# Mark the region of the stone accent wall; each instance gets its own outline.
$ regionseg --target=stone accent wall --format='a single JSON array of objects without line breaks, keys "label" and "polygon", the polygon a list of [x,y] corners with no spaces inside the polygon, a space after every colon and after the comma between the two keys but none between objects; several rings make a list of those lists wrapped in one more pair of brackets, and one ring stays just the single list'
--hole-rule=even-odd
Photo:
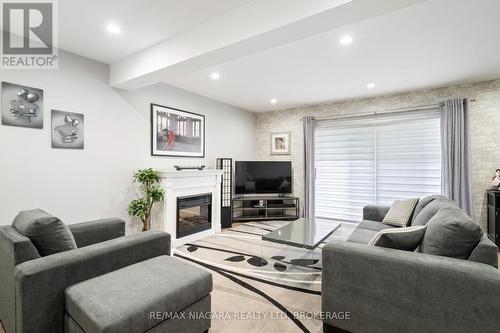
[{"label": "stone accent wall", "polygon": [[[403,108],[437,104],[451,98],[469,98],[472,159],[472,165],[474,212],[474,220],[486,230],[487,214],[485,190],[489,187],[490,181],[496,169],[500,167],[500,80],[453,86],[445,88],[430,89],[363,99],[351,100],[326,104],[304,106],[290,109],[257,114],[256,139],[256,155],[258,160],[292,160],[294,172],[294,194],[300,198],[303,206],[303,150],[302,125],[301,118],[307,115],[311,115],[319,117],[354,114]],[[291,131],[291,156],[270,156],[270,136],[272,132]]]}]

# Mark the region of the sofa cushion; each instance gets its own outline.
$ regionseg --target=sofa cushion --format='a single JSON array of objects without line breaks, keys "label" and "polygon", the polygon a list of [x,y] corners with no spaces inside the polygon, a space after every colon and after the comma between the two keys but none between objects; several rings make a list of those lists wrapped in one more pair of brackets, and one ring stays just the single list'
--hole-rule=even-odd
[{"label": "sofa cushion", "polygon": [[445,208],[454,208],[459,209],[454,202],[450,200],[443,197],[444,198],[437,198],[428,203],[420,212],[417,217],[413,220],[411,225],[413,226],[426,225],[430,220],[440,209]]},{"label": "sofa cushion", "polygon": [[427,229],[419,249],[419,252],[427,254],[437,255],[463,259],[468,259],[471,253],[478,243],[483,235],[483,233],[479,225],[473,222],[470,217],[461,210],[457,208],[448,208],[444,209],[440,209],[430,220],[427,224]]},{"label": "sofa cushion", "polygon": [[381,231],[381,230],[393,228],[393,227],[381,223],[381,222],[369,220],[364,220],[360,222],[357,228],[359,228],[376,231]]},{"label": "sofa cushion", "polygon": [[67,225],[63,223],[60,219],[51,215],[40,209],[21,211],[14,219],[12,226],[20,233],[31,240],[41,256],[45,256],[78,248],[77,247],[74,238]]},{"label": "sofa cushion", "polygon": [[392,204],[390,209],[384,218],[382,222],[384,224],[399,227],[404,227],[408,225],[411,219],[415,207],[419,200],[417,197],[412,199],[402,200],[397,200]]},{"label": "sofa cushion", "polygon": [[4,226],[0,226],[0,242],[5,242],[4,246],[9,247],[9,256],[8,260],[12,262],[14,266],[30,260],[40,258],[40,255],[30,239],[20,233],[16,229],[11,226],[6,225]]},{"label": "sofa cushion", "polygon": [[375,235],[379,232],[375,230],[370,230],[357,227],[354,231],[350,236],[347,241],[356,243],[367,244],[373,237]]},{"label": "sofa cushion", "polygon": [[396,228],[386,229],[379,232],[371,239],[368,245],[390,248],[408,251],[414,251],[421,243],[425,233],[426,226],[413,226],[415,227]]},{"label": "sofa cushion", "polygon": [[204,269],[180,259],[168,256],[159,256],[68,287],[65,292],[66,302],[66,311],[85,332],[145,332],[169,318],[150,318],[150,314],[159,312],[163,314],[174,313],[184,309],[208,296],[212,290],[212,275]]},{"label": "sofa cushion", "polygon": [[382,222],[383,219],[388,212],[390,208],[390,206],[373,205],[367,205],[363,207],[363,220],[369,220],[373,221]]},{"label": "sofa cushion", "polygon": [[423,209],[424,208],[431,202],[437,199],[444,200],[450,200],[445,197],[446,196],[438,195],[432,195],[420,199],[418,203],[415,208],[412,219],[412,223],[411,223],[413,226],[413,222]]},{"label": "sofa cushion", "polygon": [[468,260],[482,263],[490,265],[498,269],[498,247],[484,234],[481,239],[469,256]]}]

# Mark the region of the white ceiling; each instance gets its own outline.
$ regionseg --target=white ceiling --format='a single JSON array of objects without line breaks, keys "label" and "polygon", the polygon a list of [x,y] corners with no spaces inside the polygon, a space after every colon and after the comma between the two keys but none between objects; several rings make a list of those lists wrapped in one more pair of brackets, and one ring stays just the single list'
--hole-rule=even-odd
[{"label": "white ceiling", "polygon": [[[200,61],[188,71],[183,66],[181,71],[168,75],[163,72],[156,73],[155,80],[175,86],[252,111],[258,112],[324,102],[469,82],[500,78],[500,0],[429,0],[412,5],[409,0],[398,0],[407,3],[407,7],[390,12],[305,38],[298,31],[296,40],[287,44],[264,48],[257,53],[240,56],[234,60],[213,64],[216,57],[210,57],[211,65],[203,67]],[[112,63],[166,40],[176,39],[206,22],[214,21],[226,13],[257,0],[151,0],[147,1],[117,0],[98,1],[94,0],[59,1],[60,17],[60,48],[107,63]],[[116,36],[109,35],[105,30],[107,22],[114,22],[122,27],[122,33]],[[339,45],[338,40],[346,34],[353,35],[354,43],[348,46]],[[216,70],[222,76],[219,81],[210,80],[210,74]],[[373,90],[365,87],[370,81],[377,85]],[[271,97],[278,100],[277,105],[269,105]],[[390,0],[377,0],[379,5]],[[296,3],[310,0],[292,0]]]},{"label": "white ceiling", "polygon": [[[58,4],[59,14],[59,46],[63,49],[108,64],[123,58],[190,29],[202,23],[251,1],[251,0],[112,0],[59,0]],[[121,34],[114,36],[109,35],[106,28],[109,23],[113,23],[119,26],[122,30]]]},{"label": "white ceiling", "polygon": [[[431,0],[359,23],[281,46],[207,69],[170,79],[166,83],[252,111],[263,111],[293,107],[299,105],[370,96],[430,87],[500,78],[500,0]],[[346,47],[339,45],[338,40],[345,34],[351,34],[354,38],[354,43]],[[213,71],[219,72],[222,78],[216,82],[209,80],[209,74]],[[377,85],[373,90],[365,87],[370,81]],[[269,103],[270,98],[276,98],[279,102],[274,106]]]}]

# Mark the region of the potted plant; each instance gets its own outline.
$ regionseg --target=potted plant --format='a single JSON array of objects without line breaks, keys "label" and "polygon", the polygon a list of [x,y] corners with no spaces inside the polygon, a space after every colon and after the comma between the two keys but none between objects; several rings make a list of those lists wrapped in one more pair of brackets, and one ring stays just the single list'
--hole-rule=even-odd
[{"label": "potted plant", "polygon": [[143,228],[142,231],[146,231],[150,229],[151,225],[151,213],[154,204],[163,201],[165,194],[165,190],[159,186],[160,176],[159,171],[150,168],[146,169],[141,169],[133,173],[133,182],[140,183],[144,194],[143,198],[136,199],[131,201],[128,206],[128,214],[132,216],[140,218],[143,224]]}]

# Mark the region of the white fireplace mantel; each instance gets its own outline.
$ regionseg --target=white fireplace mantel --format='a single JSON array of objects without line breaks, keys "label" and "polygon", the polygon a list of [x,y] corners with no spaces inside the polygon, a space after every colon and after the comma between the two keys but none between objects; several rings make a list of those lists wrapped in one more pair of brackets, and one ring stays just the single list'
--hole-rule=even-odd
[{"label": "white fireplace mantel", "polygon": [[179,171],[175,170],[160,170],[160,174],[162,178],[166,178],[170,179],[175,178],[198,177],[217,176],[221,176],[222,174],[222,170],[214,170],[209,169],[205,170],[183,170]]},{"label": "white fireplace mantel", "polygon": [[[195,241],[202,238],[212,235],[221,230],[220,211],[221,182],[222,170],[184,170],[180,171],[174,170],[160,170],[161,182],[166,192],[164,203],[159,215],[162,220],[162,228],[171,235],[172,247],[177,247],[183,244]],[[181,197],[209,193],[212,195],[212,215],[211,219],[212,225],[211,229],[177,239],[176,235],[177,215],[177,198]]]}]

